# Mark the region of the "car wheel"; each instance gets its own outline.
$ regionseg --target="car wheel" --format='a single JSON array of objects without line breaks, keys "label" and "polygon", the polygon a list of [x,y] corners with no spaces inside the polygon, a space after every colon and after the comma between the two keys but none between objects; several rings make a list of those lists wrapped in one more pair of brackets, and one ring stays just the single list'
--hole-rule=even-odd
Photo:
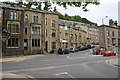
[{"label": "car wheel", "polygon": [[102,55],[105,56],[107,55]]},{"label": "car wheel", "polygon": [[116,56],[116,54],[113,55]]}]

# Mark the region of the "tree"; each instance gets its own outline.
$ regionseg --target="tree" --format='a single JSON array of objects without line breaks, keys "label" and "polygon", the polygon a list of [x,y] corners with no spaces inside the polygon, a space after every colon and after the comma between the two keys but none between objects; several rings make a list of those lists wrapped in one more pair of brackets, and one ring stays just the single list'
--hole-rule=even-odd
[{"label": "tree", "polygon": [[57,4],[55,5],[63,6],[66,10],[68,6],[81,7],[82,7],[83,11],[86,11],[84,12],[88,11],[87,7],[89,4],[98,5],[101,3],[95,0],[91,0],[91,2],[87,2],[87,0],[81,0],[81,2],[78,1],[80,0],[76,0],[76,2],[59,2],[55,1],[57,2],[54,1],[54,2],[51,0],[48,2],[32,2],[34,1],[28,2],[15,2],[17,3],[13,2],[4,2],[2,3],[9,4],[12,6],[26,6],[27,8],[31,8],[33,4],[35,7],[36,5],[36,8],[41,10],[42,3],[43,5],[44,3],[44,8],[42,9],[46,10],[50,10],[52,5],[53,4]]}]

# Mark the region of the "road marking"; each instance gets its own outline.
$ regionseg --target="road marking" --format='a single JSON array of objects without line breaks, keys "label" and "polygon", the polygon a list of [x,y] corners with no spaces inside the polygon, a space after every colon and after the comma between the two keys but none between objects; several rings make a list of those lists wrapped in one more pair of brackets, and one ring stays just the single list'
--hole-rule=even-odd
[{"label": "road marking", "polygon": [[[71,78],[74,80],[78,80],[74,78],[76,77],[74,77],[67,72],[63,72],[61,73],[55,73],[56,76],[63,78],[69,78],[70,77]],[[63,75],[67,75],[68,77],[63,77],[65,76]]]}]

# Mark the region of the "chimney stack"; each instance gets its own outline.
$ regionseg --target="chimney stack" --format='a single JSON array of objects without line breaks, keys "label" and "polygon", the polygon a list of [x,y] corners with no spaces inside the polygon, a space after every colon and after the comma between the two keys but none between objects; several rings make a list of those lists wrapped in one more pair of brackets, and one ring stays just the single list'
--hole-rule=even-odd
[{"label": "chimney stack", "polygon": [[109,21],[109,25],[114,25],[114,22],[111,18]]},{"label": "chimney stack", "polygon": [[114,24],[116,27],[118,23],[116,22],[118,21],[114,21]]}]

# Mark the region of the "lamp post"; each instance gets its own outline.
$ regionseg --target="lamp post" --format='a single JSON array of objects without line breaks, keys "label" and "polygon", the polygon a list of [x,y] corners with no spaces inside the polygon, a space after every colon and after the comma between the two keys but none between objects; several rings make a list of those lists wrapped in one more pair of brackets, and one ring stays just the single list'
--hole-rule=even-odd
[{"label": "lamp post", "polygon": [[102,25],[104,25],[104,18],[108,18],[108,16],[106,16],[102,18]]},{"label": "lamp post", "polygon": [[[105,46],[105,52],[107,49],[107,45],[106,47],[107,44],[106,39],[107,41],[106,36],[107,38],[106,34],[106,30],[105,26],[103,26],[104,28],[104,36],[105,34],[104,38]],[[104,25],[104,18],[108,18],[108,16],[106,16],[102,18],[102,25]]]}]

